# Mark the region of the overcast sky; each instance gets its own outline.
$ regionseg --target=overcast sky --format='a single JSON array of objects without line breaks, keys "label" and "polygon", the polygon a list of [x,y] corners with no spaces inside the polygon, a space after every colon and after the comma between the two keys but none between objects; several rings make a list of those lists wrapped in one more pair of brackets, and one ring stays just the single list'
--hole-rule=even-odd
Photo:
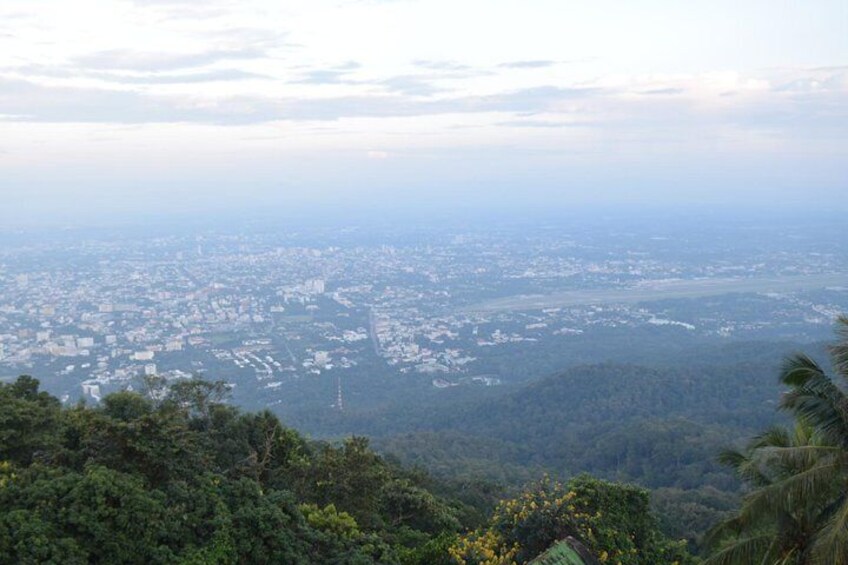
[{"label": "overcast sky", "polygon": [[848,177],[848,1],[764,1],[446,0],[180,0],[1,0],[0,5],[0,220],[7,222],[131,213],[241,210],[333,206],[451,207],[479,205],[561,207],[591,203],[725,205],[761,202],[845,206]]}]

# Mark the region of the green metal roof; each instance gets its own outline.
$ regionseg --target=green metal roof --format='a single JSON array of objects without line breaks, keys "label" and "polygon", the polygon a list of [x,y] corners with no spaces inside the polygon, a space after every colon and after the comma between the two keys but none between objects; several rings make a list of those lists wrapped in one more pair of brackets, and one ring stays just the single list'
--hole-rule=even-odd
[{"label": "green metal roof", "polygon": [[563,540],[555,544],[543,553],[528,563],[528,565],[587,565],[577,552],[570,545],[567,541]]}]

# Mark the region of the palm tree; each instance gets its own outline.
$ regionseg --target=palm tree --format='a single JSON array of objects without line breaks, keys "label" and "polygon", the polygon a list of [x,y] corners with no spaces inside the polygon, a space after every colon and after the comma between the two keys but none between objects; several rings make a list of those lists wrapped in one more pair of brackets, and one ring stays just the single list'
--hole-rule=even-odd
[{"label": "palm tree", "polygon": [[755,439],[744,452],[725,452],[722,456],[753,489],[745,498],[738,514],[715,527],[708,536],[708,542],[715,550],[705,562],[710,565],[724,565],[758,563],[765,565],[806,564],[848,565],[848,394],[844,391],[848,380],[848,317],[842,316],[837,319],[837,341],[830,349],[833,367],[838,379],[831,378],[812,358],[799,354],[787,359],[779,380],[790,388],[781,399],[780,408],[792,415],[796,422],[794,432],[774,428]]},{"label": "palm tree", "polygon": [[705,562],[710,565],[773,564],[806,564],[812,540],[818,528],[822,505],[811,498],[798,503],[789,497],[772,497],[767,493],[787,479],[806,470],[810,466],[801,460],[779,459],[762,456],[772,451],[813,446],[819,444],[811,427],[799,423],[791,430],[781,427],[774,427],[751,441],[743,451],[725,450],[718,459],[734,469],[739,477],[753,490],[737,514],[720,523],[709,531],[705,540],[707,545],[716,549]]}]

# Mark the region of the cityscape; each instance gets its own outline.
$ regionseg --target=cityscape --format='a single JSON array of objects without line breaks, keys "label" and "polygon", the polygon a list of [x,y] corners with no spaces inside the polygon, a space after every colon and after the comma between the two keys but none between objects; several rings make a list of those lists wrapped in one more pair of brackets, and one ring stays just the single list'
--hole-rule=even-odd
[{"label": "cityscape", "polygon": [[28,242],[23,236],[8,237],[0,256],[0,372],[5,377],[36,373],[67,402],[83,398],[96,401],[108,392],[138,385],[142,377],[186,378],[196,374],[232,382],[258,406],[275,406],[300,382],[330,382],[315,408],[343,410],[345,385],[368,372],[439,388],[500,385],[516,377],[502,357],[517,347],[555,348],[599,329],[627,328],[631,332],[665,331],[668,340],[687,335],[716,340],[775,338],[809,340],[826,336],[833,319],[848,307],[848,258],[837,228],[814,239],[782,230],[776,246],[777,227],[759,226],[699,232],[641,225],[629,230],[579,224],[508,227],[496,230],[469,227],[413,229],[387,234],[364,228],[320,228],[257,230],[236,235],[220,232],[111,239],[94,233]]}]

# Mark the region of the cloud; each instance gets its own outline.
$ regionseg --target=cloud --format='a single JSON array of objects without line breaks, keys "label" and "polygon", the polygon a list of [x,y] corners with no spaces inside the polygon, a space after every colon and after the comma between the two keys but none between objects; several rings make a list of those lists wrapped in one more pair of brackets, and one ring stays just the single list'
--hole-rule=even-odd
[{"label": "cloud", "polygon": [[151,7],[182,10],[188,8],[195,9],[199,12],[207,10],[213,7],[216,2],[213,0],[208,0],[204,3],[197,2],[197,0],[130,0],[133,5],[144,7]]},{"label": "cloud", "polygon": [[345,76],[349,74],[349,71],[320,69],[318,70],[313,70],[302,74],[301,78],[292,82],[299,84],[314,84],[318,85],[329,84],[340,84],[347,81],[344,80]]},{"label": "cloud", "polygon": [[4,72],[16,75],[24,75],[31,78],[73,79],[80,78],[95,79],[118,85],[190,84],[198,83],[266,79],[273,78],[268,75],[244,71],[237,69],[218,69],[200,72],[180,73],[142,73],[128,74],[124,72],[110,71],[94,71],[69,67],[65,67],[38,65],[0,68],[0,73]]},{"label": "cloud", "polygon": [[387,91],[413,96],[429,96],[443,91],[446,89],[437,87],[427,78],[417,75],[400,75],[383,80],[376,83],[384,87]]},{"label": "cloud", "polygon": [[126,50],[113,50],[97,52],[74,59],[73,63],[82,68],[96,70],[124,70],[156,72],[201,67],[225,60],[262,58],[265,54],[263,50],[253,48],[244,49],[212,50],[204,52],[177,54],[173,53],[145,52]]},{"label": "cloud", "polygon": [[347,83],[354,84],[357,82],[344,78],[355,70],[361,68],[361,64],[351,60],[325,69],[312,69],[304,72],[298,80],[292,81],[296,84],[314,84],[318,85],[329,84],[338,84]]},{"label": "cloud", "polygon": [[548,60],[522,60],[520,61],[515,61],[502,63],[498,66],[503,68],[524,69],[543,68],[552,66],[556,64],[554,61]]},{"label": "cloud", "polygon": [[243,71],[236,69],[221,69],[197,73],[175,74],[161,74],[141,76],[133,76],[113,74],[103,74],[91,75],[110,82],[126,84],[182,84],[247,80],[266,79],[272,78],[267,75]]},{"label": "cloud", "polygon": [[454,90],[445,86],[445,82],[467,79],[491,75],[489,71],[474,69],[468,66],[448,64],[434,72],[424,72],[392,76],[384,79],[366,82],[372,85],[379,86],[390,92],[412,96],[429,96]]},{"label": "cloud", "polygon": [[774,86],[773,90],[777,92],[809,92],[823,89],[822,81],[810,78],[799,78],[792,81]]},{"label": "cloud", "polygon": [[261,123],[282,120],[334,120],[351,117],[402,117],[457,113],[494,112],[540,112],[554,110],[558,102],[590,96],[597,91],[591,89],[566,89],[552,86],[520,90],[495,95],[455,97],[436,100],[418,100],[399,95],[383,94],[332,97],[276,98],[265,96],[236,96],[211,100],[185,97],[163,96],[137,92],[90,88],[45,86],[22,80],[0,78],[0,109],[6,114],[28,116],[28,121],[47,122],[104,122],[111,123],[190,122],[225,124]]},{"label": "cloud", "polygon": [[412,64],[417,67],[434,70],[463,71],[469,70],[472,68],[467,65],[458,63],[454,61],[436,60],[414,60]]},{"label": "cloud", "polygon": [[604,89],[589,87],[571,87],[542,86],[523,89],[505,93],[471,99],[471,107],[478,106],[488,109],[485,111],[534,112],[541,112],[549,110],[556,110],[557,103],[599,96],[610,93]]},{"label": "cloud", "polygon": [[232,10],[227,7],[225,3],[217,2],[213,0],[200,1],[196,0],[129,0],[135,7],[155,11],[156,15],[160,16],[162,21],[189,20],[197,21],[217,19],[232,14]]},{"label": "cloud", "polygon": [[359,80],[350,78],[353,71],[362,67],[355,60],[326,69],[314,69],[303,72],[299,78],[292,83],[299,84],[311,84],[315,85],[338,84],[363,85],[380,87],[389,92],[412,96],[429,96],[450,90],[442,86],[436,86],[435,82],[440,81],[458,80],[488,74],[482,71],[468,70],[453,70],[430,73],[410,74],[393,76],[383,79],[371,79]]},{"label": "cloud", "polygon": [[[49,86],[19,79],[0,78],[0,109],[5,121],[40,122],[137,123],[199,123],[225,125],[257,124],[281,121],[331,121],[349,118],[389,118],[490,113],[507,115],[493,122],[500,127],[535,128],[599,127],[631,136],[656,128],[683,132],[694,127],[730,127],[762,132],[796,131],[831,138],[848,124],[848,109],[844,87],[827,90],[761,88],[745,91],[732,98],[722,97],[724,84],[713,85],[712,93],[699,88],[697,82],[687,83],[680,96],[631,96],[638,93],[677,94],[677,88],[640,89],[639,85],[615,88],[542,86],[474,96],[438,90],[426,77],[412,75],[356,84],[379,84],[384,90],[337,96],[273,96],[279,89],[267,90],[268,94],[222,95],[164,95],[123,89],[59,86]],[[237,80],[253,76],[232,70],[157,76],[151,80]],[[129,82],[146,80],[150,77],[131,77]],[[324,80],[336,80],[330,74]]]},{"label": "cloud", "polygon": [[279,47],[295,47],[295,43],[288,43],[289,33],[275,29],[271,29],[259,27],[228,27],[224,29],[216,29],[205,32],[204,36],[216,45],[224,45],[239,49],[251,48],[260,49],[269,49]]},{"label": "cloud", "polygon": [[144,123],[189,122],[231,124],[267,121],[276,115],[275,105],[265,103],[260,99],[247,99],[233,98],[225,102],[203,102],[191,99],[150,95],[136,92],[89,88],[44,86],[25,81],[0,78],[0,108],[7,114],[27,116],[19,121],[67,123],[72,122],[103,123]]},{"label": "cloud", "polygon": [[[109,122],[124,123],[157,122],[257,123],[281,120],[335,120],[347,117],[396,117],[430,115],[450,113],[501,112],[534,112],[555,111],[558,103],[600,95],[602,91],[590,88],[566,88],[547,86],[518,90],[486,96],[462,96],[423,100],[397,94],[373,94],[326,97],[281,98],[255,95],[212,99],[192,97],[158,96],[153,94],[121,90],[60,86],[47,86],[24,80],[0,78],[0,108],[4,113],[32,116],[32,121],[78,122]],[[211,80],[218,75],[211,71],[198,79]],[[421,84],[421,92],[433,92]],[[406,91],[414,85],[408,82]],[[182,75],[180,80],[185,80],[188,75]]]},{"label": "cloud", "polygon": [[512,91],[495,95],[454,97],[432,100],[420,100],[402,96],[377,94],[328,98],[310,98],[280,100],[282,111],[279,119],[305,120],[334,120],[349,117],[403,117],[458,113],[501,112],[536,112],[555,111],[558,103],[599,95],[600,90],[587,88],[575,89],[550,86]]},{"label": "cloud", "polygon": [[674,88],[670,87],[668,88],[661,88],[639,91],[638,94],[647,95],[669,95],[680,94],[686,91],[681,88]]},{"label": "cloud", "polygon": [[338,65],[333,69],[340,70],[348,70],[346,71],[357,69],[363,66],[357,61],[350,60]]},{"label": "cloud", "polygon": [[33,18],[33,14],[26,12],[9,12],[5,13],[0,13],[0,19],[7,22],[11,20],[20,20],[29,19]]},{"label": "cloud", "polygon": [[592,125],[592,124],[586,122],[576,123],[570,123],[547,120],[530,120],[524,119],[522,120],[510,120],[496,123],[495,125],[505,127],[553,128],[562,128],[585,127]]},{"label": "cloud", "polygon": [[848,71],[848,65],[835,65],[833,66],[827,66],[815,67],[810,69],[811,71],[820,72],[835,72]]},{"label": "cloud", "polygon": [[803,91],[776,92],[770,103],[751,103],[734,107],[727,112],[725,119],[741,127],[775,131],[780,130],[791,131],[799,133],[803,131],[805,136],[812,135],[844,140],[845,131],[848,131],[848,98],[843,91],[822,91]]}]

